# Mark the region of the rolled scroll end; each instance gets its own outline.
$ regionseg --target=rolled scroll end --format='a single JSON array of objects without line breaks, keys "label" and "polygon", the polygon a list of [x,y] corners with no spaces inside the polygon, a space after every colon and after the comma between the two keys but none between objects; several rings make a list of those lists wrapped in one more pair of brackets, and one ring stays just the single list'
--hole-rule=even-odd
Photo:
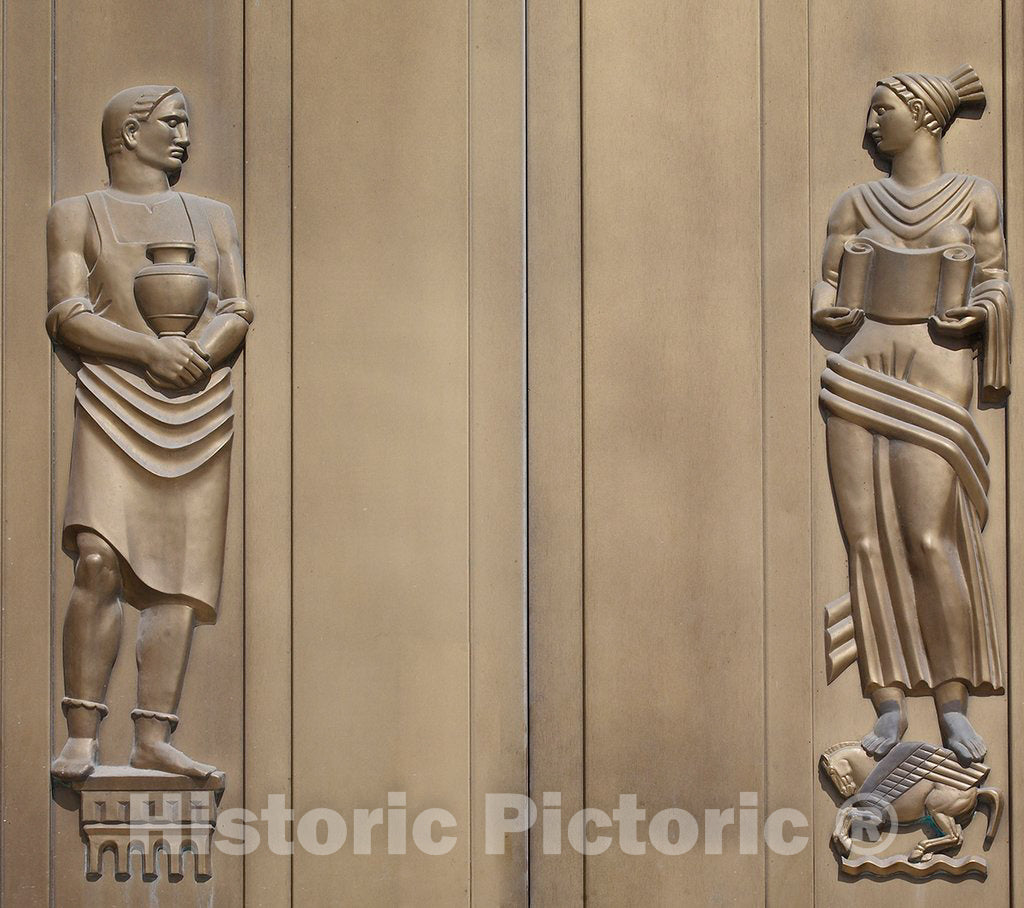
[{"label": "rolled scroll end", "polygon": [[850,309],[864,309],[867,283],[874,249],[872,245],[860,239],[854,238],[844,243],[844,252],[841,263],[836,305]]},{"label": "rolled scroll end", "polygon": [[937,314],[943,315],[951,309],[967,306],[969,302],[975,259],[975,249],[967,244],[950,245],[943,251],[940,266],[939,282],[937,298]]}]

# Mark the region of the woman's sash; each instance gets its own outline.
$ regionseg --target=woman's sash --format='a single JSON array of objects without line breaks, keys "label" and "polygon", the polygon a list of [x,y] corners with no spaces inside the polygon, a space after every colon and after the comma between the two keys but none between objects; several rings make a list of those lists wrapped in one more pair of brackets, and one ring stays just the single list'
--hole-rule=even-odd
[{"label": "woman's sash", "polygon": [[827,412],[883,436],[921,446],[941,456],[955,472],[976,510],[982,528],[988,517],[987,496],[990,480],[987,464],[989,455],[986,445],[970,413],[963,407],[933,392],[851,362],[838,354],[830,354],[821,379],[820,403]]}]

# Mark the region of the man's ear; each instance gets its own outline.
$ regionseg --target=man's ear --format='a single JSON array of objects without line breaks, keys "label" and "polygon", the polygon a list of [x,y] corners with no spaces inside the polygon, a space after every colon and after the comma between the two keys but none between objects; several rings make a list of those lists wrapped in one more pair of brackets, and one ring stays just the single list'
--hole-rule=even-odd
[{"label": "man's ear", "polygon": [[913,98],[908,102],[908,106],[913,116],[915,123],[919,126],[923,124],[926,109],[923,101],[917,98]]},{"label": "man's ear", "polygon": [[139,121],[134,117],[128,117],[122,126],[121,131],[122,144],[127,149],[132,150],[138,145],[138,133],[140,126]]}]

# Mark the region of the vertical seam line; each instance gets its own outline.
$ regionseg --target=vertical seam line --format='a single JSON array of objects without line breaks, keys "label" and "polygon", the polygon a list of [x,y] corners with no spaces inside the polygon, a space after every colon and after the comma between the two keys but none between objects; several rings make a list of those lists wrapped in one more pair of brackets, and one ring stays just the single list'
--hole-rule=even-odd
[{"label": "vertical seam line", "polygon": [[[49,497],[48,507],[49,517],[49,625],[47,639],[49,658],[49,696],[47,714],[49,729],[47,761],[52,757],[54,742],[53,702],[55,694],[56,555],[55,550],[56,494],[55,356],[51,349],[49,357],[49,426],[50,430]],[[49,126],[50,144],[50,161],[49,200],[51,206],[54,202],[56,186],[56,35],[57,29],[56,0],[50,0],[50,122]],[[48,820],[49,824],[49,908],[55,908],[55,859],[56,843],[55,814],[56,806],[52,796],[49,800]]]},{"label": "vertical seam line", "polygon": [[466,242],[467,283],[466,290],[466,459],[467,497],[466,501],[467,615],[466,619],[468,684],[467,689],[467,803],[469,810],[468,837],[468,902],[471,907],[474,901],[474,820],[473,816],[474,754],[475,740],[473,718],[474,697],[473,590],[473,410],[472,382],[473,376],[473,335],[472,304],[474,284],[473,254],[473,148],[472,85],[473,81],[472,0],[466,0]]},{"label": "vertical seam line", "polygon": [[[587,733],[586,710],[587,679],[586,662],[586,462],[585,446],[586,426],[585,381],[585,161],[584,113],[585,109],[584,62],[584,0],[579,0],[578,13],[578,30],[579,190],[580,277],[580,359],[579,363],[580,409],[580,638],[581,695],[580,700],[581,750],[581,783],[582,807],[587,804]],[[587,855],[582,854],[581,861],[583,904],[587,899]]]}]

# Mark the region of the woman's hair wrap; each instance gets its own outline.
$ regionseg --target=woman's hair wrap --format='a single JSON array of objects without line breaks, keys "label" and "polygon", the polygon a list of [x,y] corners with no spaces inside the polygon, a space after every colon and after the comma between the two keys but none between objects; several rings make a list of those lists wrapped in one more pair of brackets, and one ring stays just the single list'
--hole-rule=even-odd
[{"label": "woman's hair wrap", "polygon": [[923,103],[925,111],[923,124],[933,135],[941,136],[953,121],[961,107],[970,105],[983,106],[985,102],[985,93],[977,73],[970,65],[963,65],[947,77],[918,73],[900,73],[879,81],[877,85],[888,87],[908,104],[915,98]]}]

